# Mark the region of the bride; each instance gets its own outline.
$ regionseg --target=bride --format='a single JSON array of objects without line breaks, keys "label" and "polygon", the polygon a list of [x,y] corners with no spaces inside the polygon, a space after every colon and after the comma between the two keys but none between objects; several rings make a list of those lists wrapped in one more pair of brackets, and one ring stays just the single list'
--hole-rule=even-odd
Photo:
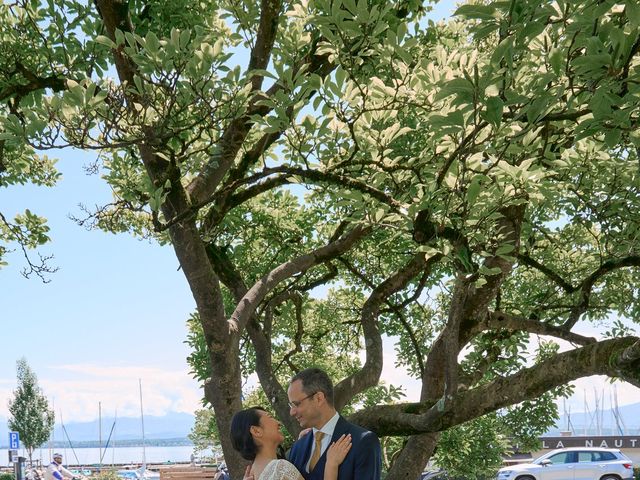
[{"label": "bride", "polygon": [[[295,466],[284,459],[280,459],[277,454],[278,448],[284,437],[280,430],[280,423],[261,407],[252,407],[236,413],[232,419],[231,426],[231,438],[234,449],[238,451],[244,459],[252,461],[252,465],[248,466],[243,480],[305,480]],[[337,480],[338,468],[346,456],[351,446],[351,440],[350,435],[344,435],[330,445],[326,453],[326,464],[324,474],[324,480]]]}]

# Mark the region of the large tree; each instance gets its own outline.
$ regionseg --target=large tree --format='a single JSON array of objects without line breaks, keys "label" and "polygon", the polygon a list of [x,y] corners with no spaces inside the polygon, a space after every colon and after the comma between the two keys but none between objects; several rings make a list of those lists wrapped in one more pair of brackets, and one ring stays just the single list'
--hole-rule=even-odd
[{"label": "large tree", "polygon": [[53,430],[55,418],[53,410],[49,408],[48,400],[38,385],[37,376],[29,366],[25,358],[17,360],[17,386],[13,398],[9,400],[8,405],[9,414],[8,425],[9,429],[19,433],[21,442],[28,453],[30,464],[32,461],[33,451],[48,440]]},{"label": "large tree", "polygon": [[[343,375],[336,387],[337,408],[348,407],[379,382],[383,361],[383,334],[397,340],[398,357],[422,383],[419,403],[366,406],[351,417],[383,436],[409,435],[386,478],[414,478],[433,452],[442,432],[489,413],[524,404],[579,377],[601,373],[640,385],[640,341],[625,328],[625,320],[638,322],[639,213],[638,137],[640,14],[636,1],[585,0],[472,2],[460,8],[456,22],[434,25],[424,19],[425,8],[419,0],[177,1],[97,0],[87,7],[73,0],[46,2],[20,0],[0,6],[4,74],[13,84],[0,126],[5,151],[70,146],[100,152],[96,166],[114,190],[114,202],[88,214],[87,221],[101,228],[153,236],[172,245],[196,302],[209,371],[204,395],[213,406],[225,456],[235,478],[241,474],[241,459],[231,448],[227,434],[232,413],[241,407],[242,360],[253,366],[276,414],[294,435],[300,429],[289,416],[283,379],[313,361],[333,356]],[[535,336],[556,338],[568,345],[564,350],[543,347],[537,357],[529,351]],[[610,326],[599,339],[579,334],[580,324],[591,321]],[[320,286],[333,288],[323,300],[314,294]]]}]

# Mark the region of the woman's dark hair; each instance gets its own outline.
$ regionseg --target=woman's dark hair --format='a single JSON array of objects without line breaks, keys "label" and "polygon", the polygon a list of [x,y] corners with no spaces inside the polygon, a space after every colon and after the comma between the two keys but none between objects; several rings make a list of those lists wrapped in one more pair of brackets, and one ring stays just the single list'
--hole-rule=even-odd
[{"label": "woman's dark hair", "polygon": [[267,412],[261,407],[252,407],[238,412],[232,418],[230,430],[230,435],[233,447],[246,460],[253,461],[258,453],[258,448],[251,434],[251,426],[259,426],[261,412]]}]

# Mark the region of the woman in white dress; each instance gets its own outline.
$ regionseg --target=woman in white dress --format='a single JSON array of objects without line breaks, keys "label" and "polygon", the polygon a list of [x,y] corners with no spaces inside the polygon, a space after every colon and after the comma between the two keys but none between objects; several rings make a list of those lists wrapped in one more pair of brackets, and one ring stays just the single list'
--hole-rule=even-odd
[{"label": "woman in white dress", "polygon": [[[261,407],[253,407],[241,411],[235,414],[231,423],[231,438],[233,446],[243,458],[252,462],[245,472],[244,480],[305,480],[295,466],[284,459],[278,458],[278,448],[284,437],[280,430],[280,423]],[[351,446],[351,440],[350,435],[344,435],[328,447],[324,476],[324,480],[337,480],[338,468],[346,456]]]}]

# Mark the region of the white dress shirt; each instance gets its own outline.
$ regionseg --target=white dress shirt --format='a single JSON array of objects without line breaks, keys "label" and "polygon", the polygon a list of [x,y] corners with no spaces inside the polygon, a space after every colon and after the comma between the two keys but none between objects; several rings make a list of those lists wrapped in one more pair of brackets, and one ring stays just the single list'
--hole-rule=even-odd
[{"label": "white dress shirt", "polygon": [[[319,429],[313,428],[314,437],[316,432],[320,431],[325,434],[321,441],[321,455],[326,451],[330,444],[337,423],[339,419],[339,414],[336,412],[334,416],[323,426]],[[306,471],[309,472],[309,464],[315,448],[315,441],[313,444],[311,454],[308,459],[305,466]]]}]

